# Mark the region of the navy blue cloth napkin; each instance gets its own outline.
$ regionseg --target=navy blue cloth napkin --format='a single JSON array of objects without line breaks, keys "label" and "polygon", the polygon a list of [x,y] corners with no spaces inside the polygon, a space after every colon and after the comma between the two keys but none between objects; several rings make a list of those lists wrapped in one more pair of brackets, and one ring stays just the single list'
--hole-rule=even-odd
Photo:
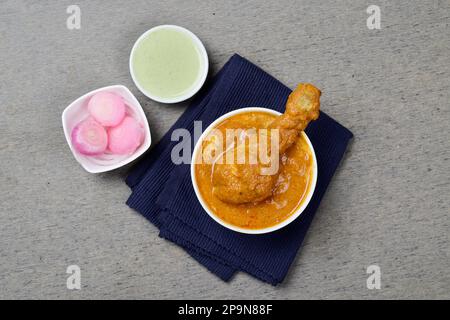
[{"label": "navy blue cloth napkin", "polygon": [[244,271],[261,280],[275,285],[283,281],[301,244],[328,185],[353,135],[350,131],[322,112],[319,118],[308,126],[306,132],[314,147],[318,163],[318,179],[315,191],[310,203],[301,216],[285,228],[269,234],[261,235],[247,235],[228,230],[215,222],[204,211],[196,197],[191,182],[189,164],[176,165],[171,162],[171,151],[176,142],[171,141],[172,130],[184,127],[192,133],[194,120],[201,120],[204,129],[219,116],[235,109],[254,106],[265,107],[283,112],[286,100],[291,90],[256,66],[238,55],[234,55],[216,76],[209,86],[202,91],[187,110],[154,148],[131,172],[127,178],[127,183],[132,189],[132,193],[127,202],[130,207],[135,209],[160,228],[160,236],[180,245],[200,263],[224,280],[229,280],[237,270]]}]

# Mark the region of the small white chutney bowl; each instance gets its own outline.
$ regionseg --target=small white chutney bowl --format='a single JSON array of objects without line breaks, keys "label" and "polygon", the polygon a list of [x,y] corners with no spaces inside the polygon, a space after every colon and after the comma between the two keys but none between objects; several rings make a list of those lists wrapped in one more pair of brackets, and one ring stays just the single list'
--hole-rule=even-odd
[{"label": "small white chutney bowl", "polygon": [[[91,173],[99,173],[113,170],[123,166],[133,161],[143,154],[151,146],[151,137],[150,130],[146,116],[139,102],[127,87],[120,85],[113,85],[92,91],[82,96],[70,104],[62,113],[62,121],[65,137],[74,157],[81,165],[85,170]],[[98,92],[110,92],[121,96],[124,100],[127,110],[127,114],[134,118],[140,123],[144,130],[144,140],[134,153],[127,155],[118,155],[107,152],[101,155],[95,156],[91,156],[80,154],[73,146],[71,137],[71,133],[75,126],[89,116],[87,105],[90,98]]]},{"label": "small white chutney bowl", "polygon": [[201,144],[204,138],[218,125],[227,118],[238,114],[250,112],[264,112],[275,115],[280,115],[281,113],[271,109],[256,107],[251,107],[234,110],[220,117],[211,124],[201,135],[194,148],[191,164],[191,179],[195,193],[202,207],[211,218],[221,225],[231,230],[242,233],[249,234],[263,234],[272,232],[280,229],[286,226],[299,217],[307,207],[313,195],[316,186],[318,173],[317,166],[317,161],[314,149],[311,142],[304,131],[302,135],[307,143],[313,159],[312,180],[306,195],[298,209],[285,220],[273,226],[261,229],[249,229],[236,226],[225,221],[219,217],[209,208],[207,203],[204,201],[197,184],[195,170],[195,162],[201,149]]},{"label": "small white chutney bowl", "polygon": [[[174,25],[159,25],[148,30],[139,37],[132,48],[129,60],[129,67],[131,76],[136,86],[144,95],[153,100],[158,102],[170,104],[184,101],[195,95],[202,87],[207,77],[209,68],[209,61],[207,52],[202,42],[196,35],[186,28]],[[140,43],[152,33],[162,29],[170,29],[187,35],[192,41],[196,47],[200,55],[201,63],[200,70],[200,74],[196,81],[192,86],[189,91],[179,96],[170,98],[157,96],[151,93],[140,84],[135,74],[133,66],[133,59],[136,51]]]}]

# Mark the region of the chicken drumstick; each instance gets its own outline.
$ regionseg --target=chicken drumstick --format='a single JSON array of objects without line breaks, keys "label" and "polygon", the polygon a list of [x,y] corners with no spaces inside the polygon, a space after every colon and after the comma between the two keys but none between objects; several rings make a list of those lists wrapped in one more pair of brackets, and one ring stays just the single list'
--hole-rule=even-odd
[{"label": "chicken drumstick", "polygon": [[[220,163],[216,163],[213,167],[212,179],[213,185],[213,194],[221,200],[228,203],[239,204],[262,201],[271,196],[279,173],[269,175],[261,173],[264,167],[261,163],[254,164]],[[295,142],[301,132],[306,128],[310,121],[317,119],[319,115],[321,91],[311,84],[299,84],[297,88],[291,93],[287,101],[285,113],[277,117],[266,129],[278,129],[279,135],[279,155],[285,153]]]}]

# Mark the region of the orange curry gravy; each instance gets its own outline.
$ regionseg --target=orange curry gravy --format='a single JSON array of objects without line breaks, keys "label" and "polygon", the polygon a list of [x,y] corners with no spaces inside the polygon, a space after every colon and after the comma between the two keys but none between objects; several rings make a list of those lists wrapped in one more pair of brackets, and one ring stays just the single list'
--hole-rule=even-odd
[{"label": "orange curry gravy", "polygon": [[[261,202],[241,204],[237,205],[223,202],[213,195],[212,190],[213,186],[211,177],[213,164],[199,163],[195,164],[195,172],[198,188],[204,201],[213,212],[223,220],[238,227],[250,229],[261,229],[273,226],[285,220],[297,210],[305,199],[312,180],[313,166],[313,158],[309,147],[303,135],[299,135],[297,142],[284,154],[280,156],[279,176],[273,192],[273,196]],[[216,127],[225,135],[225,129],[236,129],[265,128],[273,121],[276,116],[265,112],[248,112],[235,115],[222,122]]]}]

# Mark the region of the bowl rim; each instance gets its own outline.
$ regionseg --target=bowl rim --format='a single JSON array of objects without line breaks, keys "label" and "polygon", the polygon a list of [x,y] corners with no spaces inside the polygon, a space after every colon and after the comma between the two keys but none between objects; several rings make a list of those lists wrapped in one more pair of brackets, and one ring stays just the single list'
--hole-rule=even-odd
[{"label": "bowl rim", "polygon": [[301,132],[307,143],[313,158],[313,169],[312,180],[305,198],[297,210],[286,219],[275,225],[270,227],[259,229],[248,229],[236,226],[223,220],[212,212],[204,200],[197,185],[195,170],[195,160],[199,151],[201,142],[207,134],[221,122],[228,118],[237,114],[249,112],[264,112],[279,116],[281,113],[272,109],[257,107],[248,107],[234,110],[223,115],[210,124],[201,135],[197,141],[193,150],[190,171],[192,184],[197,198],[205,211],[211,218],[224,227],[237,232],[247,234],[264,234],[276,231],[288,225],[299,217],[307,207],[315,191],[317,182],[318,172],[317,160],[314,148],[310,140],[304,131]]},{"label": "bowl rim", "polygon": [[[112,85],[96,89],[86,93],[69,104],[64,110],[61,117],[64,134],[68,145],[75,159],[87,172],[96,174],[114,170],[124,166],[135,160],[148,150],[151,145],[151,133],[147,118],[141,105],[132,92],[125,86],[120,84],[118,85]],[[122,90],[128,94],[131,101],[127,101],[132,105],[128,107],[135,109],[133,110],[139,114],[145,133],[144,143],[132,154],[128,157],[112,165],[93,167],[88,166],[83,160],[83,156],[78,153],[73,146],[71,139],[71,133],[68,127],[68,118],[67,113],[73,108],[98,92],[109,91],[114,92],[118,90]]]},{"label": "bowl rim", "polygon": [[[190,98],[196,94],[201,88],[204,84],[206,80],[209,70],[209,60],[207,52],[202,42],[194,33],[187,29],[177,25],[165,24],[153,27],[142,34],[139,37],[135,42],[132,48],[129,58],[129,68],[132,79],[137,88],[147,97],[157,102],[170,104],[174,103],[178,103],[186,100]],[[143,88],[137,80],[133,68],[132,61],[137,47],[140,42],[150,34],[161,29],[173,29],[182,32],[187,35],[193,40],[200,52],[201,57],[203,61],[202,73],[200,78],[195,86],[185,94],[177,97],[171,98],[166,98],[157,96],[152,94]]]}]

